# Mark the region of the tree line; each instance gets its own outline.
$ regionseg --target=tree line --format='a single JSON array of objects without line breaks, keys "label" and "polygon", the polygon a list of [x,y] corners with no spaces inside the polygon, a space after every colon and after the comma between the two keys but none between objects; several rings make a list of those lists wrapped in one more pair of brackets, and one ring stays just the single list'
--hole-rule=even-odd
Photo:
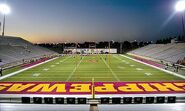
[{"label": "tree line", "polygon": [[116,48],[119,54],[120,53],[125,53],[131,50],[141,47],[145,46],[152,43],[153,42],[143,42],[131,41],[133,42],[127,41],[122,42],[106,41],[102,41],[100,42],[92,42],[76,43],[47,43],[35,44],[43,47],[44,47],[57,52],[59,53],[63,53],[64,49],[67,48],[90,48],[90,46],[94,46],[96,48],[109,48],[109,44],[110,44],[110,48]]},{"label": "tree line", "polygon": [[[120,53],[125,53],[132,50],[145,46],[151,44],[153,44],[154,42],[150,41],[139,41],[139,42],[135,40],[136,41],[127,41],[121,42],[113,41],[109,41],[93,42],[76,43],[47,43],[35,44],[43,47],[44,47],[57,52],[59,53],[63,53],[64,49],[67,48],[88,48],[93,45],[97,48],[109,48],[109,44],[110,44],[110,48],[116,48],[119,54]],[[168,37],[157,40],[156,40],[155,44],[164,44],[171,43],[171,40],[174,39],[175,41],[179,41],[180,42],[184,40],[184,37],[183,36],[179,36],[177,37]]]}]

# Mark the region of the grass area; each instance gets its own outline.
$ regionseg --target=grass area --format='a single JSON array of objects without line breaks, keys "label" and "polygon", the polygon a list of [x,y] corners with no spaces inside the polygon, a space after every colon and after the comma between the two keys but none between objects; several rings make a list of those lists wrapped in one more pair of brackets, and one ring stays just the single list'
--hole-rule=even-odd
[{"label": "grass area", "polygon": [[100,82],[109,81],[161,81],[173,81],[184,80],[180,78],[159,70],[134,61],[117,54],[114,55],[103,55],[77,56],[76,57],[70,56],[62,57],[36,67],[25,71],[18,74],[2,80],[0,81],[61,81],[59,82],[66,81],[80,81],[84,82],[87,81],[91,81],[93,77],[96,81],[102,81]]},{"label": "grass area", "polygon": [[22,69],[22,67],[21,66],[17,66],[12,68],[4,70],[3,71],[3,75],[6,75],[11,73]]}]

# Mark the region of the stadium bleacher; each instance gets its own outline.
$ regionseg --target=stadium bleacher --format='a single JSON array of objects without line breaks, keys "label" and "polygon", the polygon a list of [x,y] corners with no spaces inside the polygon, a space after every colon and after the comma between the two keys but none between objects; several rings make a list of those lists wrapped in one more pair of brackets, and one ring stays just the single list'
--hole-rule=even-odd
[{"label": "stadium bleacher", "polygon": [[176,63],[183,65],[185,65],[185,58],[182,60],[178,60],[178,62]]},{"label": "stadium bleacher", "polygon": [[22,62],[24,60],[30,60],[34,58],[42,58],[43,56],[47,56],[56,54],[56,52],[50,50],[42,47],[36,46],[33,44],[19,37],[14,37],[7,36],[3,37],[0,37],[0,57],[1,61],[0,62],[0,66],[1,66],[12,63],[17,62]]},{"label": "stadium bleacher", "polygon": [[178,62],[180,59],[180,61],[184,59],[185,57],[185,43],[171,43],[167,44],[151,44],[147,46],[131,51],[128,53],[140,56],[142,56],[158,60],[168,62],[173,63],[173,64]]}]

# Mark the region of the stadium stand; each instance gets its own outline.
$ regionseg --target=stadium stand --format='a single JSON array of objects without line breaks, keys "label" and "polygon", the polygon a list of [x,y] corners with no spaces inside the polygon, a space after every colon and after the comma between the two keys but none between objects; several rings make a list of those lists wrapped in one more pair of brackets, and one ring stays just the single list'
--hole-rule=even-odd
[{"label": "stadium stand", "polygon": [[183,65],[185,65],[185,57],[183,60],[180,60],[176,63]]},{"label": "stadium stand", "polygon": [[183,61],[183,60],[185,57],[185,43],[172,43],[168,44],[151,44],[147,46],[131,51],[128,53],[131,54],[141,56],[142,56],[158,60],[168,62],[174,64],[174,63],[178,63],[178,61]]},{"label": "stadium stand", "polygon": [[4,37],[0,37],[0,66],[10,66],[14,64],[21,64],[25,62],[23,61],[29,61],[33,59],[39,59],[47,56],[48,57],[54,55],[58,54],[57,53],[48,49],[42,47],[36,46],[33,44],[19,37],[14,37],[6,36]]}]

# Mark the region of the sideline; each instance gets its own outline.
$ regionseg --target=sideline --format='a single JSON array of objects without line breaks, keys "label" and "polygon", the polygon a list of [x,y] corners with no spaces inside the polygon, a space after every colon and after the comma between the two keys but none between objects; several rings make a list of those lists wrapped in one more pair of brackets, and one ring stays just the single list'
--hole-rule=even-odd
[{"label": "sideline", "polygon": [[42,62],[32,66],[25,68],[15,72],[5,75],[1,77],[0,76],[0,80],[2,80],[6,78],[10,77],[17,74],[27,70],[38,66],[49,62],[54,60],[60,57],[55,57],[57,58],[50,59],[46,61]]},{"label": "sideline", "polygon": [[172,75],[179,77],[183,79],[185,79],[185,76],[181,75],[177,73],[166,70],[152,65],[148,64],[138,60],[132,58],[125,55],[120,55],[128,59],[131,59],[132,60],[146,65],[157,69]]}]

